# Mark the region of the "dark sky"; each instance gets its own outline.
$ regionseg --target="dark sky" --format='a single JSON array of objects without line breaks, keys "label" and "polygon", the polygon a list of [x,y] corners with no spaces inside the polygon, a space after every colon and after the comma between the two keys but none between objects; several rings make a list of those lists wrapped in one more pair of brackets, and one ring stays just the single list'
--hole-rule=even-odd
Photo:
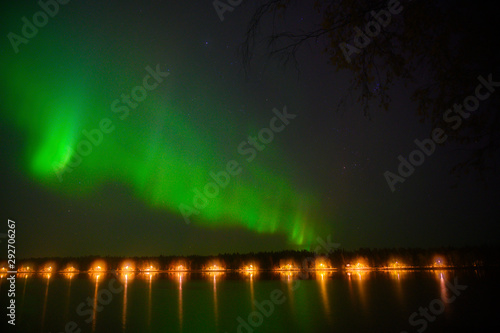
[{"label": "dark sky", "polygon": [[[348,93],[352,74],[348,71],[335,72],[322,52],[324,45],[312,43],[298,52],[298,70],[258,49],[247,77],[244,73],[241,56],[238,52],[255,5],[248,0],[220,20],[210,1],[181,2],[175,1],[72,1],[60,8],[36,34],[17,46],[17,54],[8,36],[10,32],[22,36],[23,16],[33,23],[33,15],[41,9],[35,2],[23,1],[2,5],[1,88],[0,96],[2,152],[2,218],[16,220],[17,257],[38,256],[200,254],[290,249],[315,249],[317,237],[330,238],[345,248],[372,247],[418,247],[492,244],[498,240],[498,177],[491,174],[486,183],[476,181],[473,176],[456,180],[449,170],[466,156],[459,144],[440,145],[404,183],[398,183],[393,194],[384,177],[386,171],[397,173],[399,155],[406,157],[417,148],[413,140],[430,138],[431,123],[419,123],[416,104],[409,100],[413,87],[396,84],[390,91],[392,99],[388,112],[374,108],[369,121],[363,114],[363,106],[352,97],[341,112],[336,109],[341,97]],[[210,173],[226,173],[229,161],[236,161],[235,172],[206,206],[193,204],[195,194],[213,181]],[[288,18],[296,29],[309,28],[318,23],[317,15],[292,11]],[[245,141],[260,134],[267,143],[255,146]],[[296,117],[288,121],[272,120],[285,110]],[[139,99],[128,103],[122,97],[133,94]],[[181,210],[192,213],[187,224]],[[283,130],[269,132],[272,123]],[[151,75],[158,67],[161,75]]]}]

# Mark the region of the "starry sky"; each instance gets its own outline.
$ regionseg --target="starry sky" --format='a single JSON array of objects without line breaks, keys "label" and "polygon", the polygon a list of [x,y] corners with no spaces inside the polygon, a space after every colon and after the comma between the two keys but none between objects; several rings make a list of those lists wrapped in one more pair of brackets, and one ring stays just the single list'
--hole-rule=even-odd
[{"label": "starry sky", "polygon": [[[498,238],[497,178],[486,184],[469,179],[456,180],[448,172],[464,155],[455,145],[440,147],[393,193],[388,186],[383,172],[397,170],[399,154],[409,154],[415,147],[414,140],[427,138],[432,125],[418,122],[415,104],[410,101],[410,89],[398,85],[391,90],[393,101],[388,111],[373,110],[371,121],[364,117],[362,107],[353,99],[342,112],[336,108],[342,96],[349,92],[350,72],[335,72],[317,44],[298,53],[298,68],[287,66],[260,50],[246,76],[239,49],[255,4],[244,2],[220,20],[211,2],[144,1],[71,1],[62,6],[34,36],[13,47],[8,33],[22,35],[23,17],[31,19],[41,8],[32,0],[0,5],[2,14],[0,58],[0,98],[2,153],[2,218],[16,220],[18,256],[141,255],[181,255],[292,249],[315,249],[318,237],[330,239],[345,248],[372,247],[419,247],[493,244]],[[298,28],[312,25],[313,15],[292,15]],[[210,198],[199,199],[207,187]]]}]

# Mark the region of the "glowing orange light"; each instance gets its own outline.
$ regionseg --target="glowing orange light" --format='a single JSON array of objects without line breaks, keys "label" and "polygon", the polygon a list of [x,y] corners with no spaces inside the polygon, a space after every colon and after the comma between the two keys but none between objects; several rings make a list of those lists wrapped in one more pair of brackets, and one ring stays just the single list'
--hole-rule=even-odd
[{"label": "glowing orange light", "polygon": [[136,269],[135,264],[133,261],[127,260],[125,261],[124,261],[118,266],[122,268],[119,268],[118,271],[127,272],[134,272]]},{"label": "glowing orange light", "polygon": [[346,264],[346,269],[353,270],[358,270],[369,269],[370,267],[361,262],[356,262],[356,264]]},{"label": "glowing orange light", "polygon": [[225,270],[224,268],[215,264],[213,265],[209,267],[208,266],[208,270],[217,271]]},{"label": "glowing orange light", "polygon": [[329,267],[324,263],[322,262],[320,263],[316,266],[316,268],[321,270],[326,269]]},{"label": "glowing orange light", "polygon": [[286,263],[288,264],[285,264],[277,268],[274,269],[277,270],[288,270],[286,271],[293,270],[298,270],[298,268],[293,265],[295,264],[291,263]]},{"label": "glowing orange light", "polygon": [[249,264],[251,265],[245,266],[241,269],[248,272],[255,271],[257,269],[253,264]]},{"label": "glowing orange light", "polygon": [[394,268],[402,267],[402,265],[397,261],[395,261],[391,266]]},{"label": "glowing orange light", "polygon": [[[143,269],[143,271],[147,272],[153,272],[158,271],[158,268],[152,265],[149,266]],[[146,273],[148,274],[150,273]]]},{"label": "glowing orange light", "polygon": [[43,268],[42,271],[43,272],[52,272],[52,266],[47,266]]},{"label": "glowing orange light", "polygon": [[444,262],[441,258],[437,257],[439,258],[435,258],[433,266],[436,267],[443,267],[445,266]]}]

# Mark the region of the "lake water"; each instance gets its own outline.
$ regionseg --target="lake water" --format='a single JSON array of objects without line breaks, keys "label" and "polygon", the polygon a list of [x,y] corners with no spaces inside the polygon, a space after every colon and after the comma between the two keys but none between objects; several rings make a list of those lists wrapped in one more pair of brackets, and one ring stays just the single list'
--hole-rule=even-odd
[{"label": "lake water", "polygon": [[[16,332],[79,332],[143,332],[274,332],[419,332],[479,332],[494,324],[498,329],[499,275],[497,271],[465,270],[443,270],[445,271],[340,272],[310,273],[306,276],[290,272],[261,272],[250,274],[234,273],[171,273],[114,275],[110,273],[97,276],[84,273],[73,275],[53,274],[49,276],[40,274],[18,275],[16,285]],[[6,304],[7,282],[5,276],[1,280],[0,289],[2,304]],[[427,313],[418,310],[429,308]],[[409,321],[413,313],[412,325]]]}]

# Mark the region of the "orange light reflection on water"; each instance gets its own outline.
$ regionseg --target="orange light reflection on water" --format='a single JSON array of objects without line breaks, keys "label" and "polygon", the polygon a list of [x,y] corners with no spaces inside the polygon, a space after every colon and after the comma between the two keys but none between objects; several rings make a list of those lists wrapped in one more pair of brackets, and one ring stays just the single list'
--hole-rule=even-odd
[{"label": "orange light reflection on water", "polygon": [[50,278],[51,278],[51,273],[43,274],[43,276],[47,278],[46,290],[45,291],[43,308],[42,315],[42,322],[41,327],[42,325],[42,331],[44,331],[44,326],[46,311],[48,294]]},{"label": "orange light reflection on water", "polygon": [[129,275],[131,274],[125,273],[123,277],[124,281],[124,290],[123,307],[122,324],[122,328],[124,332],[126,330],[126,326],[127,308],[127,303],[128,287]]},{"label": "orange light reflection on water", "polygon": [[330,312],[330,307],[328,294],[327,289],[328,275],[323,272],[315,274],[320,285],[321,296],[322,298],[326,316],[329,320],[331,319]]},{"label": "orange light reflection on water", "polygon": [[99,282],[100,274],[95,274],[94,276],[96,281],[95,283],[94,300],[93,307],[92,326],[92,332],[95,332],[96,324],[97,306],[97,300],[98,286]]},{"label": "orange light reflection on water", "polygon": [[177,273],[178,277],[179,285],[179,323],[181,331],[182,331],[183,321],[183,304],[182,299],[183,301],[182,295],[182,291],[183,279],[185,275],[185,273]]}]

